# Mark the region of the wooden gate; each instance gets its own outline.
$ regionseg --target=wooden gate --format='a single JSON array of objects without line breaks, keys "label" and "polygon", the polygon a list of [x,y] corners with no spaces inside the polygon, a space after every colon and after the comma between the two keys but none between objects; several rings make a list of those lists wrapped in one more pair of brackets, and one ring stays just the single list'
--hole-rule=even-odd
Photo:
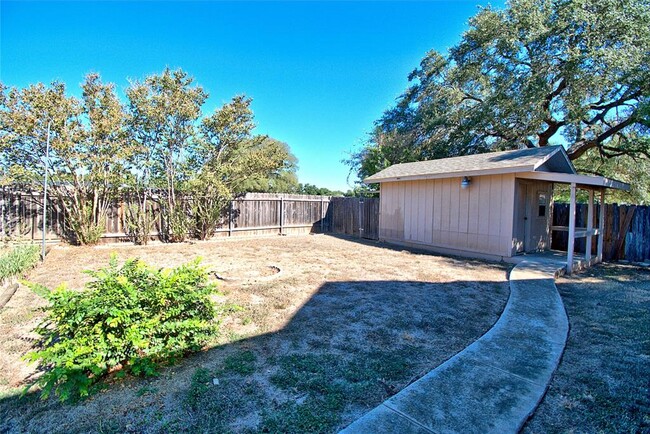
[{"label": "wooden gate", "polygon": [[332,197],[330,204],[330,227],[332,233],[344,234],[356,236],[362,238],[375,240],[379,238],[378,227],[379,229],[379,198],[358,198]]}]

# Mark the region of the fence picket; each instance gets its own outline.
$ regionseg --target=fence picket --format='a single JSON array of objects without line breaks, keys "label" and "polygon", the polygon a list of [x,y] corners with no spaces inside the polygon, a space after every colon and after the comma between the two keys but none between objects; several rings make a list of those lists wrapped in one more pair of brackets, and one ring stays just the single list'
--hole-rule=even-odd
[{"label": "fence picket", "polygon": [[[620,237],[622,241],[620,258],[632,261],[650,261],[650,206],[621,205],[615,204],[605,204],[605,229],[603,243],[604,260],[611,260],[617,256],[616,244]],[[553,207],[553,226],[568,226],[568,211],[569,205],[564,203],[555,203]],[[565,251],[567,247],[567,232],[553,232],[551,248]],[[586,227],[586,221],[582,218],[586,215],[587,204],[577,204],[577,226]],[[636,207],[626,234],[622,234],[627,214],[632,212],[633,207]],[[576,244],[576,252],[584,253],[584,242]]]}]

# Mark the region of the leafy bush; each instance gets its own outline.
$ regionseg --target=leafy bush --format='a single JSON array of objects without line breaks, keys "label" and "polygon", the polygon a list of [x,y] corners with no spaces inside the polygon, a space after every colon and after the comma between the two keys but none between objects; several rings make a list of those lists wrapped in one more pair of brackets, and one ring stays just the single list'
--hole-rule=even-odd
[{"label": "leafy bush", "polygon": [[97,207],[89,197],[81,197],[78,205],[72,205],[75,201],[68,200],[59,202],[63,207],[65,211],[65,236],[71,243],[79,245],[94,245],[98,243],[105,231],[105,227],[104,223],[106,218],[108,204],[102,200],[102,206]]},{"label": "leafy bush", "polygon": [[155,218],[150,206],[145,198],[143,199],[138,198],[130,202],[126,202],[124,218],[125,216],[126,232],[133,243],[137,245],[144,245],[148,244],[149,238],[155,224]]},{"label": "leafy bush", "polygon": [[27,358],[39,362],[39,367],[46,372],[35,382],[42,387],[41,395],[45,399],[53,392],[63,401],[87,396],[98,388],[100,379],[115,371],[121,376],[127,373],[146,376],[154,375],[159,364],[170,362],[187,353],[201,349],[218,331],[217,312],[209,296],[216,291],[214,284],[207,282],[207,271],[199,265],[198,260],[171,270],[154,270],[137,259],[129,260],[120,268],[114,255],[108,268],[95,272],[87,272],[95,278],[84,291],[71,291],[62,286],[46,295],[51,304],[46,308],[48,315],[37,331],[42,337],[43,349],[28,354]]},{"label": "leafy bush", "polygon": [[190,233],[194,231],[193,226],[193,222],[184,207],[178,206],[170,211],[167,217],[168,219],[168,224],[166,237],[168,242],[181,242],[185,241]]},{"label": "leafy bush", "polygon": [[18,245],[9,252],[0,257],[0,281],[23,273],[32,268],[38,263],[40,256],[40,248],[36,245]]}]

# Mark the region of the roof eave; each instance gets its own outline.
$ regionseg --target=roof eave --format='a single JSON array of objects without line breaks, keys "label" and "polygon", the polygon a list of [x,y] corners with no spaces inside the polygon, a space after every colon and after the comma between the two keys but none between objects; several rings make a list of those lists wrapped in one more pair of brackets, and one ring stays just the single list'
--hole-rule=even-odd
[{"label": "roof eave", "polygon": [[393,176],[373,178],[375,175],[369,177],[364,179],[363,183],[367,184],[387,182],[404,181],[411,181],[448,178],[461,177],[465,177],[495,175],[511,173],[534,171],[534,165],[527,165],[525,166],[521,166],[504,168],[484,169],[461,171],[441,173],[431,174],[412,175],[400,176]]},{"label": "roof eave", "polygon": [[599,176],[593,176],[577,174],[571,174],[552,172],[524,172],[515,174],[517,178],[531,179],[547,181],[558,183],[562,183],[569,184],[574,183],[581,186],[607,188],[611,188],[626,191],[630,191],[630,184],[620,181]]},{"label": "roof eave", "polygon": [[563,157],[563,158],[566,163],[572,174],[578,174],[574,166],[571,162],[563,146],[557,146],[557,148],[534,165],[534,169],[535,171],[542,166],[547,162],[559,152]]}]

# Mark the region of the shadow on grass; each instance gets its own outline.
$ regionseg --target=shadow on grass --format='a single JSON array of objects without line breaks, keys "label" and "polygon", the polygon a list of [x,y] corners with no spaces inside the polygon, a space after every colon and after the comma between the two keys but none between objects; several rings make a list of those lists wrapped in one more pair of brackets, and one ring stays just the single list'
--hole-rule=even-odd
[{"label": "shadow on grass", "polygon": [[265,432],[270,433],[335,432],[470,344],[492,326],[504,308],[508,293],[507,282],[469,282],[431,283],[415,281],[345,281],[324,283],[279,331],[244,338],[192,356],[173,367],[163,369],[159,377],[152,379],[132,379],[109,386],[107,390],[77,405],[65,405],[52,400],[40,401],[33,393],[21,399],[14,395],[0,399],[0,432]]},{"label": "shadow on grass", "polygon": [[484,264],[498,264],[505,267],[512,268],[515,264],[507,264],[501,261],[483,259],[439,253],[424,247],[420,248],[395,244],[385,241],[361,238],[357,236],[342,234],[326,233],[325,236],[360,244],[361,245],[384,249],[393,252],[400,252],[404,254],[423,255],[434,256],[452,263],[462,263],[463,267],[469,269],[475,269],[486,266]]}]

